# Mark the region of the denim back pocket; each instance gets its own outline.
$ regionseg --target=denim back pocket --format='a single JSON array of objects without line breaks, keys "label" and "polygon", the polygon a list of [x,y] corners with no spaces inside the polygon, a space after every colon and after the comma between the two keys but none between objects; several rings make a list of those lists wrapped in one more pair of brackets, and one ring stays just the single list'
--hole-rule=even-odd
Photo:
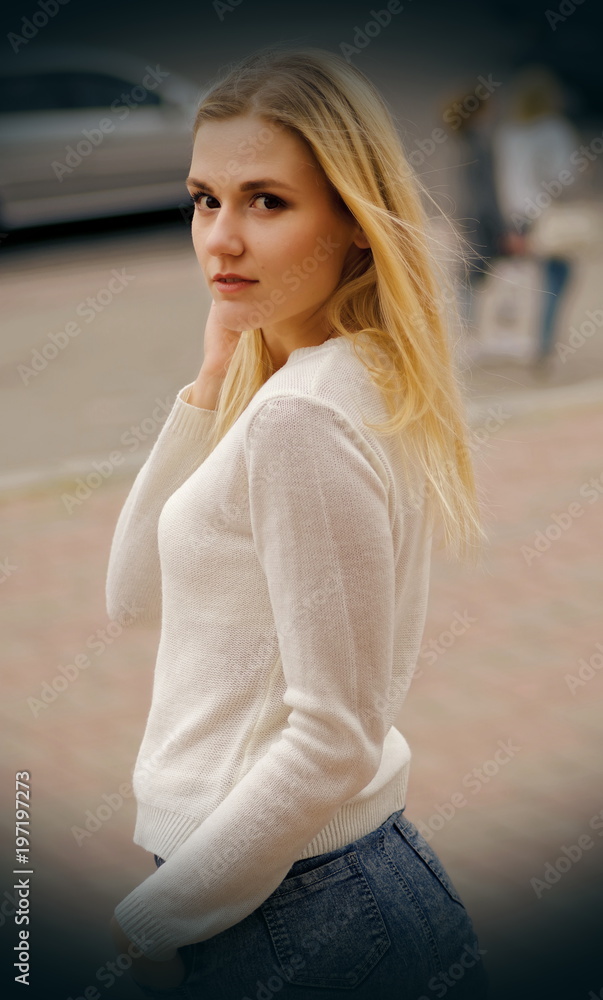
[{"label": "denim back pocket", "polygon": [[380,911],[354,850],[304,873],[286,877],[261,907],[286,982],[300,985],[348,989],[354,988],[367,976],[392,944]]},{"label": "denim back pocket", "polygon": [[394,821],[394,826],[405,840],[421,859],[432,873],[439,881],[453,900],[463,906],[463,902],[456,888],[452,882],[441,861],[425,839],[411,822],[401,814]]}]

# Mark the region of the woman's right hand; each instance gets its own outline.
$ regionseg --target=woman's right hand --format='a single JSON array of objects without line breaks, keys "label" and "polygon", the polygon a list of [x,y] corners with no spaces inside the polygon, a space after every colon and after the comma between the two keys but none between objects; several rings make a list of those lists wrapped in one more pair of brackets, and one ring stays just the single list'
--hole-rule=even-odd
[{"label": "woman's right hand", "polygon": [[242,335],[240,331],[233,331],[223,326],[218,320],[216,303],[212,302],[206,324],[204,339],[204,359],[198,376],[190,391],[188,402],[205,409],[215,409],[220,388],[226,376],[231,359]]},{"label": "woman's right hand", "polygon": [[207,372],[225,377],[232,355],[238,344],[241,336],[241,332],[228,329],[221,324],[217,317],[217,304],[212,301],[206,324],[204,339],[204,353],[203,368]]}]

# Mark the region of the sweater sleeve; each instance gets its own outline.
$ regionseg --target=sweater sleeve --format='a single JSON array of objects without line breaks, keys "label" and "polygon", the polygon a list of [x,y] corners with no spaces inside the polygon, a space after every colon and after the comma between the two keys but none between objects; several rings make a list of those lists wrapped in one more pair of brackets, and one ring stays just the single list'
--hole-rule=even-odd
[{"label": "sweater sleeve", "polygon": [[166,861],[116,906],[115,916],[124,930],[152,960],[168,959],[183,945],[208,939],[245,918],[268,898],[310,841],[332,820],[340,808],[370,782],[379,768],[387,727],[381,714],[370,710],[391,683],[394,632],[395,570],[387,475],[376,453],[339,411],[312,398],[293,396],[264,401],[248,425],[245,445],[252,530],[256,552],[266,578],[286,684],[283,698],[290,711],[286,726],[261,759],[248,770],[219,805]]},{"label": "sweater sleeve", "polygon": [[158,624],[161,616],[161,580],[157,532],[159,516],[166,501],[208,456],[208,433],[214,425],[217,411],[199,408],[186,402],[193,382],[180,390],[149,455],[138,473],[122,508],[115,528],[109,556],[106,580],[106,608],[110,619],[116,619],[126,609],[132,621]]}]

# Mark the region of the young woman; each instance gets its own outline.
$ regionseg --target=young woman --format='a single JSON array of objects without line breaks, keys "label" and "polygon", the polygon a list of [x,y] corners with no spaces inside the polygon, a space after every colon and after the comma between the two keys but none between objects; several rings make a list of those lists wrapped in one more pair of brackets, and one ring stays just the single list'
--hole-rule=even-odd
[{"label": "young woman", "polygon": [[443,285],[437,282],[421,199],[384,101],[366,77],[340,57],[317,49],[257,52],[235,67],[205,95],[196,117],[189,188],[195,207],[191,230],[195,251],[213,299],[205,331],[203,364],[195,381],[182,388],[118,518],[109,560],[106,603],[112,618],[126,601],[136,604],[138,620],[162,622],[151,706],[133,777],[138,812],[133,841],[154,855],[156,869],[118,904],[111,922],[116,946],[132,962],[131,975],[146,996],[212,998],[413,998],[439,996],[454,985],[454,997],[484,997],[482,953],[463,902],[438,858],[404,813],[411,750],[394,724],[416,666],[425,620],[435,508],[442,510],[445,539],[456,554],[470,554],[482,537],[459,386],[449,352]]}]

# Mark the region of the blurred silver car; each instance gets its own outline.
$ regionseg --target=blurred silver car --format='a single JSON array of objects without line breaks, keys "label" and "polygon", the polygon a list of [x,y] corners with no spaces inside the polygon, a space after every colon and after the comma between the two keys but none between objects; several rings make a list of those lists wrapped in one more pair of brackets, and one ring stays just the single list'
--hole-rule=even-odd
[{"label": "blurred silver car", "polygon": [[180,207],[185,213],[188,197],[185,186],[192,153],[192,127],[202,88],[172,72],[167,66],[117,52],[90,48],[36,48],[33,52],[21,51],[0,71],[0,229],[9,230],[75,220]]}]

